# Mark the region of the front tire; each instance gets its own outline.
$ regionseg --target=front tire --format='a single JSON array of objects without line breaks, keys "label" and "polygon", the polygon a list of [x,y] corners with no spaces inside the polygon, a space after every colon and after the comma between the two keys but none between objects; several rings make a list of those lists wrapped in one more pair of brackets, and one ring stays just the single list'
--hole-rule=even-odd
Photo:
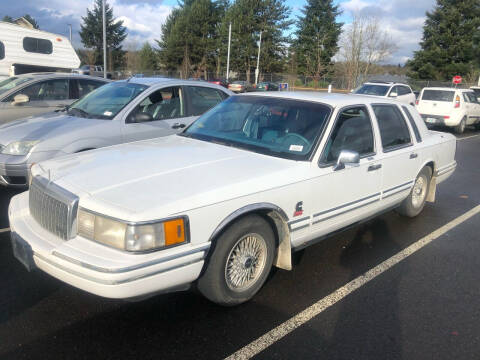
[{"label": "front tire", "polygon": [[226,306],[234,306],[250,300],[259,290],[266,280],[273,263],[275,248],[275,236],[269,223],[258,215],[247,215],[229,226],[217,239],[207,267],[205,271],[198,281],[198,289],[208,299],[218,304]]},{"label": "front tire", "polygon": [[420,172],[417,177],[409,195],[401,204],[397,211],[401,215],[409,217],[415,217],[423,210],[429,190],[432,171],[430,167],[426,165]]},{"label": "front tire", "polygon": [[456,126],[454,128],[455,133],[459,134],[463,134],[464,130],[465,130],[466,122],[466,117],[463,117],[460,123]]}]

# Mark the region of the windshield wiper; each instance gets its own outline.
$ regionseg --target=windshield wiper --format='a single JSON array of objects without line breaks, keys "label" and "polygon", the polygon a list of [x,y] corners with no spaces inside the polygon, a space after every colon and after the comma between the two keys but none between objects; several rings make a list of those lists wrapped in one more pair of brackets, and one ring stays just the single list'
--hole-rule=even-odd
[{"label": "windshield wiper", "polygon": [[83,117],[86,118],[90,118],[90,114],[87,112],[81,109],[77,108],[68,108],[67,111],[68,114],[71,115],[76,115],[74,114],[76,111],[77,116]]}]

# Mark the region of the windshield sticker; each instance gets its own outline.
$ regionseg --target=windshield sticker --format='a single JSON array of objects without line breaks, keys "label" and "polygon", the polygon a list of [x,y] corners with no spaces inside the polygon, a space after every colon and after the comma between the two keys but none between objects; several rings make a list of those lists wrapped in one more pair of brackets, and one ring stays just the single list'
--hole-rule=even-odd
[{"label": "windshield sticker", "polygon": [[301,145],[290,145],[289,150],[292,151],[300,152],[303,151],[303,146]]},{"label": "windshield sticker", "polygon": [[102,114],[106,116],[111,116],[113,113],[109,111],[106,111]]}]

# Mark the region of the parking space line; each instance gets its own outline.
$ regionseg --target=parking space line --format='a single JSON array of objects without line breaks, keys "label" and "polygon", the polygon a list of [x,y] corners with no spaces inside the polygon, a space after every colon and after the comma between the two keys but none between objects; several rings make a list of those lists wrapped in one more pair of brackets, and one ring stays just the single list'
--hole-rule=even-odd
[{"label": "parking space line", "polygon": [[10,230],[10,228],[2,228],[4,229],[0,229],[0,233],[9,232]]},{"label": "parking space line", "polygon": [[312,305],[252,342],[226,358],[226,360],[249,359],[267,348],[324,311],[381,274],[443,235],[450,230],[464,222],[480,212],[480,205],[477,206],[431,233],[427,235],[383,262],[348,283]]},{"label": "parking space line", "polygon": [[457,138],[457,141],[464,140],[472,138],[479,137],[480,135],[480,134],[476,135],[473,135],[461,138]]}]

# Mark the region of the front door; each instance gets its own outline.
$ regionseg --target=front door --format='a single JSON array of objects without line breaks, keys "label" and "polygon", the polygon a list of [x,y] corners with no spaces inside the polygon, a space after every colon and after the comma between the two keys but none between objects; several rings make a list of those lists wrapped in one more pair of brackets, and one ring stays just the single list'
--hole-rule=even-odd
[{"label": "front door", "polygon": [[[320,158],[319,166],[315,171],[312,192],[314,211],[312,215],[312,232],[315,237],[326,234],[353,223],[375,212],[380,198],[380,188],[383,169],[376,150],[375,139],[371,118],[368,109],[363,105],[346,107],[340,110],[328,140]],[[351,164],[342,169],[336,170],[336,162],[342,150],[356,151],[360,156],[360,164]]]}]

